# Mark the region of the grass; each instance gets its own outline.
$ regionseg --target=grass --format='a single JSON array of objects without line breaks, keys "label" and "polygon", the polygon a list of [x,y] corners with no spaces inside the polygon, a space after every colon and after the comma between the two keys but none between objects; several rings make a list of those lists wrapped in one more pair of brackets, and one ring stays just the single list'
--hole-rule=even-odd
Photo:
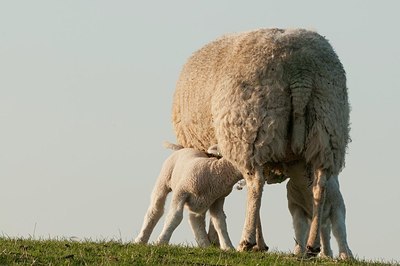
[{"label": "grass", "polygon": [[162,246],[142,245],[112,241],[103,242],[85,241],[80,242],[64,240],[45,240],[17,239],[0,237],[0,265],[394,265],[394,263],[353,260],[344,262],[330,259],[321,259],[319,258],[307,259],[298,258],[292,255],[278,252],[268,252],[264,253],[248,252],[222,251],[216,248],[201,248],[178,246]]}]

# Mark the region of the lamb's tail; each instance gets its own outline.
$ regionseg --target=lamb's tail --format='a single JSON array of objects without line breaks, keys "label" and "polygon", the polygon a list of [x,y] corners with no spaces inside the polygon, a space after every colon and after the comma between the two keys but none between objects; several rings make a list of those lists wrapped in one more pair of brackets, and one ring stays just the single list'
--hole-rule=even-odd
[{"label": "lamb's tail", "polygon": [[208,153],[209,155],[214,157],[221,158],[222,156],[218,149],[218,145],[217,144],[213,144],[215,145],[210,146],[207,151],[207,155]]},{"label": "lamb's tail", "polygon": [[290,85],[290,89],[292,102],[292,115],[293,115],[291,143],[291,148],[294,154],[301,154],[304,150],[306,130],[305,113],[306,107],[308,104],[311,96],[313,83],[313,79],[311,75],[308,71],[304,70],[302,71],[298,71],[296,76],[295,74]]},{"label": "lamb's tail", "polygon": [[170,143],[171,142],[164,141],[163,144],[164,147],[168,149],[177,150],[183,149],[184,147],[182,145]]}]

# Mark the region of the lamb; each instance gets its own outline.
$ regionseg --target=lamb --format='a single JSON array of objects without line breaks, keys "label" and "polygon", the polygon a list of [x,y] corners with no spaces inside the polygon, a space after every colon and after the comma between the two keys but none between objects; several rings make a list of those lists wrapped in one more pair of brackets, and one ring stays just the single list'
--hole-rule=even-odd
[{"label": "lamb", "polygon": [[[182,220],[184,205],[189,209],[189,220],[196,240],[199,246],[205,247],[210,245],[210,241],[205,228],[205,214],[209,209],[212,223],[210,223],[210,233],[212,234],[216,231],[221,249],[225,250],[233,248],[232,244],[227,231],[226,218],[223,208],[225,197],[230,194],[235,183],[243,178],[241,173],[227,160],[214,157],[208,157],[207,153],[190,148],[184,148],[181,146],[168,143],[164,146],[176,150],[167,159],[164,163],[152,193],[150,205],[145,216],[142,228],[139,234],[135,240],[136,243],[147,243],[153,230],[163,213],[167,195],[172,191],[173,195],[169,212],[162,231],[156,242],[158,244],[164,244],[168,243],[173,232]],[[210,153],[215,154],[215,150],[210,146]]]},{"label": "lamb", "polygon": [[183,68],[176,86],[173,103],[172,120],[178,142],[184,146],[205,151],[212,143],[217,143],[225,159],[233,164],[242,174],[248,186],[246,214],[245,221],[238,250],[247,250],[258,245],[256,237],[260,221],[260,209],[265,177],[276,164],[300,161],[305,163],[312,173],[312,189],[313,203],[311,224],[306,244],[307,254],[314,256],[320,252],[320,237],[321,219],[326,191],[326,182],[333,176],[337,176],[344,166],[346,149],[349,141],[349,107],[345,72],[339,59],[331,46],[325,38],[315,32],[302,29],[261,29],[252,31],[224,36],[206,45],[192,55]]},{"label": "lamb", "polygon": [[[307,173],[306,166],[302,161],[290,166],[286,173],[290,178],[287,184],[287,190],[288,206],[292,217],[296,240],[294,251],[295,255],[301,255],[305,253],[306,237],[310,227],[309,222],[312,217],[312,203],[313,199],[309,176],[303,176]],[[334,257],[330,245],[330,239],[331,227],[338,244],[339,250],[339,258],[344,259],[354,258],[347,242],[347,238],[345,220],[346,213],[345,204],[339,186],[338,176],[332,176],[326,183],[326,198],[321,217],[321,233],[320,240],[322,245],[320,255],[326,257]]]}]

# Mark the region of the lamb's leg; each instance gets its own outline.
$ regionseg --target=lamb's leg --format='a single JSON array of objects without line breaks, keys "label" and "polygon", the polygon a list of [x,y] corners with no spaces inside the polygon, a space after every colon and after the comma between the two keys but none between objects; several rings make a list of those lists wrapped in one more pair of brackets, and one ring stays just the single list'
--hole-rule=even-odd
[{"label": "lamb's leg", "polygon": [[353,258],[353,255],[349,247],[347,242],[347,238],[345,220],[346,213],[345,206],[342,196],[339,191],[338,202],[340,203],[336,206],[334,206],[331,216],[332,228],[333,234],[335,237],[337,241],[339,249],[339,257],[342,259],[349,259]]},{"label": "lamb's leg", "polygon": [[253,248],[256,244],[256,234],[257,222],[259,218],[259,214],[261,205],[261,199],[265,180],[262,167],[259,166],[255,168],[255,175],[248,174],[244,175],[246,182],[248,191],[247,192],[247,204],[245,222],[240,243],[238,249],[240,251],[249,250]]},{"label": "lamb's leg", "polygon": [[176,193],[172,199],[170,209],[166,218],[163,229],[161,233],[156,242],[156,244],[167,244],[169,241],[171,237],[173,232],[183,219],[183,210],[186,199],[185,195],[180,194],[176,195]]},{"label": "lamb's leg", "polygon": [[209,223],[208,237],[212,245],[220,247],[220,244],[217,231],[216,232],[215,225],[214,227],[211,217]]},{"label": "lamb's leg", "polygon": [[166,198],[170,190],[166,185],[163,178],[159,178],[153,190],[150,205],[146,213],[143,224],[141,230],[139,234],[134,241],[136,243],[147,243],[152,232],[157,223],[162,215],[163,215]]},{"label": "lamb's leg", "polygon": [[305,255],[306,248],[305,250],[306,240],[307,236],[309,232],[309,226],[308,219],[301,207],[300,207],[296,204],[291,204],[289,201],[289,209],[292,216],[292,220],[295,233],[295,242],[296,242],[293,253],[298,256],[303,256],[304,253]]},{"label": "lamb's leg", "polygon": [[330,243],[331,227],[331,225],[329,219],[323,219],[321,226],[321,251],[320,255],[323,257],[333,257],[333,254]]},{"label": "lamb's leg", "polygon": [[221,249],[225,250],[232,249],[234,248],[228,234],[226,220],[226,216],[223,209],[224,202],[225,198],[224,197],[219,199],[218,199],[211,205],[210,210],[210,214],[212,222],[218,235],[220,246]]},{"label": "lamb's leg", "polygon": [[326,192],[326,182],[327,178],[326,174],[323,170],[319,169],[314,172],[313,193],[313,211],[311,223],[310,230],[307,242],[307,255],[312,256],[316,256],[320,251],[320,241],[321,221],[323,210]]},{"label": "lamb's leg", "polygon": [[205,227],[205,213],[201,214],[193,213],[195,212],[190,212],[189,215],[189,221],[193,231],[196,241],[200,247],[206,247],[210,245],[210,243]]}]

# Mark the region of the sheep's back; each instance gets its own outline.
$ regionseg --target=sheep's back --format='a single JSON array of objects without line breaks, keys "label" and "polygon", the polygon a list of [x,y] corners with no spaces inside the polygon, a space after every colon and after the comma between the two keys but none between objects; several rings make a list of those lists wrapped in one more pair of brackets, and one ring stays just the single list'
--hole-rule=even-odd
[{"label": "sheep's back", "polygon": [[184,66],[182,70],[176,86],[173,103],[172,118],[173,124],[178,141],[182,146],[206,151],[211,145],[216,144],[215,131],[212,121],[211,106],[211,102],[214,92],[215,87],[218,86],[219,80],[216,71],[218,68],[218,62],[225,56],[227,47],[226,40],[222,39],[206,46],[192,55],[192,56]]}]

